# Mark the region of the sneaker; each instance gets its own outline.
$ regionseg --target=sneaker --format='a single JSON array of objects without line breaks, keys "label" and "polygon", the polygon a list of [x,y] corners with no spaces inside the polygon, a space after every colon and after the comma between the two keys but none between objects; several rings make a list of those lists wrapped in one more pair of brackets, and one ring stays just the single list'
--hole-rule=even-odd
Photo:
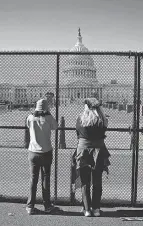
[{"label": "sneaker", "polygon": [[92,209],[92,212],[93,216],[98,217],[100,216],[100,209]]},{"label": "sneaker", "polygon": [[55,208],[55,207],[52,203],[51,205],[45,208],[45,213],[51,213]]},{"label": "sneaker", "polygon": [[35,213],[34,208],[26,207],[26,210],[29,215],[31,215]]},{"label": "sneaker", "polygon": [[84,211],[84,216],[87,217],[91,217],[91,212],[89,211]]}]

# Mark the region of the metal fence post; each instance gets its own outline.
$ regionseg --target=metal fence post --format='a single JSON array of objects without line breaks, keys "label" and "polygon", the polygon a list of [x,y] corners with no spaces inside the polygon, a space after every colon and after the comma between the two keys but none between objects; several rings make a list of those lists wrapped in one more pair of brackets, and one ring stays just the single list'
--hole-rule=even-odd
[{"label": "metal fence post", "polygon": [[25,129],[24,143],[24,147],[27,149],[28,149],[30,140],[30,136],[29,129],[27,126]]},{"label": "metal fence post", "polygon": [[134,203],[136,206],[137,196],[137,189],[138,173],[138,163],[139,147],[139,131],[140,115],[140,78],[141,80],[140,75],[141,66],[140,63],[140,55],[139,53],[137,60],[137,114],[136,112],[137,116],[137,119],[136,124],[137,122],[136,129],[137,129],[136,132],[136,157],[135,172],[135,189],[134,193],[135,191]]},{"label": "metal fence post", "polygon": [[[55,176],[54,191],[54,200],[55,204],[57,200],[57,178],[58,172],[57,174],[58,170],[58,130],[56,130],[55,135]],[[58,123],[59,117],[59,59],[60,57],[58,53],[57,54],[57,69],[56,76],[57,74],[56,79],[56,119]]]},{"label": "metal fence post", "polygon": [[74,205],[75,203],[75,174],[76,170],[75,167],[77,166],[73,165],[73,155],[71,155],[70,158],[71,162],[70,171],[70,199],[71,205]]},{"label": "metal fence post", "polygon": [[64,116],[62,116],[60,121],[60,125],[61,129],[60,132],[60,136],[59,140],[60,138],[59,143],[59,149],[66,149],[65,133],[65,132],[64,128],[65,130],[65,121]]},{"label": "metal fence post", "polygon": [[137,54],[135,54],[134,63],[134,96],[133,113],[133,132],[132,149],[132,177],[131,194],[131,205],[134,206],[135,204],[135,176],[136,160],[136,139],[137,141],[136,137],[137,121]]}]

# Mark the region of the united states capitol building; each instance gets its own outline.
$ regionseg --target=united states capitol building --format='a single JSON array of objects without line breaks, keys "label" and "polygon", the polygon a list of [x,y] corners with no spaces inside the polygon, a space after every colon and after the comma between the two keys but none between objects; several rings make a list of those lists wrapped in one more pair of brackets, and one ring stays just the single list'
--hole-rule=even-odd
[{"label": "united states capitol building", "polygon": [[[89,50],[83,45],[80,29],[78,31],[77,41],[74,47],[69,51],[80,53],[80,52],[87,53],[86,55],[75,54],[73,55],[66,55],[66,58],[63,60],[62,69],[60,73],[59,94],[60,104],[64,104],[66,105],[75,102],[83,101],[84,98],[91,97],[95,97],[102,101],[102,103],[120,103],[133,104],[133,85],[129,84],[120,84],[116,79],[112,80],[107,83],[102,83],[102,81],[98,81],[98,75],[97,70],[95,66],[95,62],[92,56],[88,54]],[[26,105],[30,105],[36,102],[38,99],[43,97],[46,92],[51,92],[56,93],[56,84],[51,84],[47,79],[41,83],[30,83],[26,85],[17,85],[6,83],[0,83],[0,102],[10,102],[14,105],[20,105],[18,106]],[[143,89],[141,89],[141,101],[143,98]]]}]

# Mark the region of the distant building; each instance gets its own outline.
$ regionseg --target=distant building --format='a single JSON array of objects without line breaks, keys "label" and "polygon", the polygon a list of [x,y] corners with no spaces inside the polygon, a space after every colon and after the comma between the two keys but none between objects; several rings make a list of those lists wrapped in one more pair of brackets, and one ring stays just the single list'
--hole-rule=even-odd
[{"label": "distant building", "polygon": [[27,87],[25,86],[19,85],[15,85],[13,91],[13,103],[14,105],[18,105],[19,106],[28,104],[27,95]]},{"label": "distant building", "polygon": [[13,84],[5,83],[1,83],[0,86],[0,102],[5,102],[6,103],[13,100],[10,99],[12,98],[11,93],[11,92],[13,88]]},{"label": "distant building", "polygon": [[134,91],[133,89],[133,85],[129,84],[127,84],[117,83],[117,80],[113,82],[113,80],[111,80],[111,83],[103,85],[102,94],[102,99],[103,103],[108,103],[127,104],[132,104],[133,102],[133,95]]},{"label": "distant building", "polygon": [[54,93],[55,96],[55,85],[51,85],[50,83],[50,85],[44,81],[43,83],[35,84],[29,84],[26,86],[27,94],[27,98],[28,104],[33,104],[39,99],[43,97],[44,97],[44,96],[47,92],[51,92]]}]

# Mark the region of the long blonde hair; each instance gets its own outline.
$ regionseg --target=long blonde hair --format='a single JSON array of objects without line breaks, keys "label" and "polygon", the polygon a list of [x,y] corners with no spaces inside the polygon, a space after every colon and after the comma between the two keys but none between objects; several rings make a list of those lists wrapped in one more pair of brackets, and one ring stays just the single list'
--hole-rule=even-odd
[{"label": "long blonde hair", "polygon": [[83,112],[80,116],[81,124],[83,127],[93,126],[94,125],[98,122],[99,123],[101,122],[103,127],[107,127],[108,121],[106,118],[106,116],[105,116],[103,111],[100,106],[99,108],[98,106],[98,110],[96,109],[89,109],[87,104],[85,104],[85,107]]}]

